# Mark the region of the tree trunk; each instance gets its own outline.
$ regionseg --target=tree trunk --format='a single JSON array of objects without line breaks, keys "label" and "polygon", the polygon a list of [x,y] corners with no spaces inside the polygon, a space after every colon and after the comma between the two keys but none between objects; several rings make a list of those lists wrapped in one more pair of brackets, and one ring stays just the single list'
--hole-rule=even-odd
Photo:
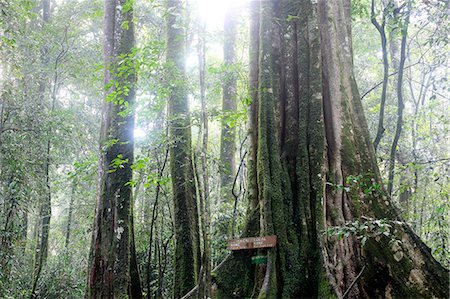
[{"label": "tree trunk", "polygon": [[130,255],[133,251],[132,234],[132,188],[129,183],[132,178],[132,169],[134,145],[133,135],[134,123],[134,99],[135,69],[133,60],[134,34],[133,14],[131,2],[126,0],[105,0],[104,39],[104,81],[106,92],[103,105],[101,134],[100,138],[101,146],[101,156],[99,168],[97,203],[89,265],[89,274],[86,294],[88,298],[125,298],[132,297],[130,285],[130,269]]},{"label": "tree trunk", "polygon": [[[151,283],[152,273],[152,263],[151,265],[152,251],[153,238],[156,222],[158,217],[157,212],[159,205],[159,201],[161,190],[160,180],[161,180],[166,167],[169,152],[167,148],[165,155],[164,160],[161,166],[158,166],[158,179],[155,192],[155,200],[152,209],[150,228],[149,242],[148,249],[148,258],[146,270],[147,276],[146,274],[147,282],[147,294],[146,298],[151,299],[152,297]],[[155,244],[158,244],[158,240],[155,240]]]},{"label": "tree trunk", "polygon": [[9,178],[4,182],[4,186],[1,185],[3,198],[2,199],[2,222],[0,244],[0,267],[1,271],[0,282],[0,296],[4,296],[5,286],[9,283],[12,264],[14,256],[14,241],[21,237],[15,228],[18,224],[17,222],[20,211],[20,204],[19,197],[16,190],[20,183],[13,175],[9,175]]},{"label": "tree trunk", "polygon": [[130,213],[130,245],[129,243],[130,249],[130,280],[128,293],[130,298],[137,299],[142,299],[142,288],[138,263],[135,246],[134,227],[134,199],[131,204]]},{"label": "tree trunk", "polygon": [[[249,61],[250,65],[249,84],[249,94],[251,98],[251,102],[248,112],[248,134],[249,138],[248,173],[248,190],[249,206],[247,212],[247,223],[243,230],[242,236],[255,236],[258,232],[259,228],[258,187],[256,177],[256,166],[257,154],[258,132],[257,128],[258,118],[258,87],[259,53],[260,1],[252,1],[250,5],[250,38]],[[250,297],[254,289],[255,275],[255,267],[249,265],[249,260],[254,252],[250,251],[235,251],[230,253],[224,261],[218,265],[212,275],[213,284],[217,290],[215,296],[219,298],[239,298]]]},{"label": "tree trunk", "polygon": [[[277,247],[268,251],[268,266],[252,266],[249,261],[255,250],[233,251],[216,270],[214,280],[218,289],[216,296],[226,298],[252,297],[269,298],[361,298],[448,297],[448,273],[431,255],[429,250],[402,220],[388,198],[384,194],[374,152],[353,73],[352,53],[347,0],[330,1],[319,0],[317,6],[310,3],[271,1],[261,1],[261,20],[257,113],[257,122],[250,125],[258,128],[256,150],[254,142],[252,151],[256,151],[256,165],[250,164],[249,173],[255,173],[258,190],[256,202],[260,209],[249,214],[244,235],[260,235],[275,234],[279,237]],[[286,144],[278,144],[277,128],[283,131],[275,112],[276,103],[285,102],[277,107],[285,108],[286,119],[296,120],[298,112],[298,125],[286,132],[299,132],[298,136],[286,134]],[[291,55],[298,55],[298,70],[293,64]],[[280,36],[289,36],[284,46],[279,40]],[[297,104],[294,93],[296,83],[299,87]],[[295,175],[288,165],[296,161]],[[320,46],[318,40],[318,29],[320,29]],[[256,179],[249,175],[249,182]],[[259,255],[266,250],[258,250]]]},{"label": "tree trunk", "polygon": [[372,0],[371,7],[371,19],[372,23],[376,28],[380,35],[381,40],[383,63],[383,75],[382,92],[380,102],[379,116],[377,133],[373,143],[375,151],[376,151],[383,135],[385,130],[384,125],[384,117],[388,83],[389,73],[388,51],[387,48],[387,39],[385,30],[386,18],[386,13],[383,9],[382,23],[381,24],[377,21],[375,13],[375,2],[376,1]]},{"label": "tree trunk", "polygon": [[[200,158],[201,169],[196,172],[201,174],[201,180],[199,180],[200,210],[200,216],[203,241],[203,250],[201,262],[201,267],[198,285],[199,287],[198,298],[210,298],[211,294],[211,260],[210,225],[210,194],[208,166],[207,153],[208,155],[208,138],[209,134],[208,125],[208,112],[206,102],[206,86],[205,79],[206,75],[205,38],[205,24],[200,22],[199,26],[198,39],[199,82],[200,86],[201,114],[201,121],[199,133],[198,147],[201,148],[196,152],[199,152],[201,159]],[[202,142],[200,144],[200,137]]]},{"label": "tree trunk", "polygon": [[198,212],[194,181],[194,174],[192,162],[191,134],[190,121],[187,99],[187,82],[185,76],[185,34],[182,1],[178,0],[168,0],[167,5],[166,27],[167,31],[167,52],[166,56],[168,67],[168,76],[167,81],[169,88],[169,133],[173,142],[170,148],[170,157],[169,161],[174,200],[175,236],[174,287],[173,298],[179,298],[188,292],[196,285],[199,268],[200,258]]},{"label": "tree trunk", "polygon": [[72,188],[70,198],[68,216],[67,225],[66,229],[65,248],[66,254],[68,254],[68,251],[70,242],[70,238],[72,222],[72,218],[74,201],[77,183],[75,180],[74,181],[72,184]]},{"label": "tree trunk", "polygon": [[227,201],[231,199],[231,187],[236,172],[235,157],[236,147],[235,143],[236,135],[235,125],[229,124],[237,110],[236,89],[236,82],[235,61],[237,25],[237,10],[230,5],[226,12],[224,22],[224,64],[225,70],[224,74],[223,89],[222,110],[223,116],[221,130],[220,160],[221,164],[220,176],[222,195],[222,200]]},{"label": "tree trunk", "polygon": [[[51,199],[50,176],[50,161],[51,139],[51,126],[47,138],[45,153],[46,153],[44,165],[45,184],[46,188],[45,196],[40,204],[39,217],[35,250],[32,287],[31,292],[31,298],[35,298],[37,285],[42,269],[45,265],[48,253],[48,244],[50,224],[51,214]],[[48,23],[50,18],[50,0],[42,0],[43,14],[43,24]],[[39,84],[39,95],[44,99],[47,86],[46,81],[46,74],[42,73]],[[41,51],[41,60],[44,68],[48,63],[48,50],[46,44]],[[53,89],[51,107],[49,114],[53,113],[55,109],[57,79],[55,79]],[[57,60],[55,63],[55,77],[58,70]]]},{"label": "tree trunk", "polygon": [[389,196],[392,196],[393,191],[394,177],[395,164],[397,152],[397,147],[401,134],[403,126],[403,112],[404,108],[403,91],[403,80],[404,66],[406,58],[406,45],[407,35],[409,23],[409,18],[411,11],[411,3],[412,2],[408,1],[406,15],[403,26],[401,30],[402,34],[401,46],[400,51],[400,60],[398,68],[397,89],[397,118],[396,129],[390,152],[388,174],[388,184],[387,189]]}]

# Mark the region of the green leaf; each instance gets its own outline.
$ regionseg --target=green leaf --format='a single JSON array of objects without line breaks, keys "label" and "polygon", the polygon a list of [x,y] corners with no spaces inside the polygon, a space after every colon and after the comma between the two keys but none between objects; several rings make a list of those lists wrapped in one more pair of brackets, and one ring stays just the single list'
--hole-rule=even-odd
[{"label": "green leaf", "polygon": [[363,238],[362,237],[361,242],[362,246],[365,246],[367,239],[366,235],[365,237],[364,235]]}]

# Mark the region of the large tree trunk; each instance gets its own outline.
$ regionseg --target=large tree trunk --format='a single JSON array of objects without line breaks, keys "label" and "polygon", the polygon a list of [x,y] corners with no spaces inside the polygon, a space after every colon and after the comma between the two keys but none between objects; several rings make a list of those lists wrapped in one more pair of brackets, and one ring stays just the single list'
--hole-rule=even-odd
[{"label": "large tree trunk", "polygon": [[[249,60],[250,64],[249,85],[249,94],[252,100],[248,112],[248,133],[249,139],[248,172],[248,190],[249,206],[247,211],[248,217],[246,226],[243,230],[242,236],[254,236],[258,233],[259,227],[258,189],[256,177],[256,165],[258,134],[257,128],[258,118],[258,94],[259,44],[260,36],[259,38],[260,16],[259,1],[252,1],[250,5],[250,39]],[[255,279],[255,267],[249,265],[249,260],[254,252],[250,251],[233,251],[213,272],[213,283],[218,287],[215,296],[221,298],[239,298],[250,297],[254,288],[253,286]]]},{"label": "large tree trunk", "polygon": [[[326,226],[350,226],[358,222],[366,225],[375,219],[386,219],[393,227],[386,235],[374,237],[363,230],[362,235],[352,234],[339,240],[336,236],[326,241],[326,267],[331,279],[331,285],[338,296],[346,295],[353,298],[392,297],[448,297],[448,272],[432,257],[430,252],[424,244],[400,218],[396,209],[385,195],[382,188],[377,191],[375,186],[382,185],[362,108],[352,69],[351,47],[347,34],[341,28],[344,22],[350,22],[343,16],[343,5],[339,1],[329,2],[321,0],[319,4],[319,20],[321,30],[325,126],[327,150],[327,183],[325,191]],[[357,239],[364,236],[368,237],[367,243],[361,242]],[[358,181],[356,188],[351,184]],[[354,175],[360,175],[358,179],[354,179]]]},{"label": "large tree trunk", "polygon": [[134,34],[133,14],[130,0],[105,0],[104,39],[104,61],[105,65],[104,82],[107,89],[103,106],[101,138],[101,156],[99,168],[97,205],[93,234],[87,290],[87,298],[125,298],[142,295],[130,294],[131,290],[135,290],[133,283],[139,284],[136,277],[130,282],[130,272],[135,273],[130,267],[130,253],[134,251],[129,247],[134,245],[132,237],[132,188],[129,183],[132,178],[132,169],[134,145],[133,135],[134,123],[134,114],[133,110],[135,94],[134,90],[135,78],[135,72],[133,60]]},{"label": "large tree trunk", "polygon": [[167,5],[166,27],[167,33],[167,50],[166,55],[168,67],[169,104],[169,133],[173,143],[170,147],[170,170],[172,182],[174,201],[175,235],[176,242],[175,249],[174,274],[174,298],[180,298],[196,285],[200,261],[199,232],[198,215],[192,159],[191,136],[190,120],[187,99],[187,90],[185,74],[185,35],[182,0],[168,0]]},{"label": "large tree trunk", "polygon": [[[373,148],[353,74],[349,3],[344,0],[329,1],[320,0],[316,6],[305,2],[300,5],[295,1],[261,1],[258,97],[256,103],[257,117],[251,125],[259,129],[256,135],[257,145],[252,141],[252,151],[256,151],[256,165],[249,163],[249,185],[255,181],[258,191],[251,203],[258,208],[250,213],[244,235],[261,235],[276,234],[278,238],[277,248],[268,251],[268,264],[264,267],[254,267],[249,262],[250,257],[258,252],[252,250],[232,252],[215,272],[215,282],[218,288],[217,297],[304,298],[317,297],[322,298],[433,297],[448,298],[448,273],[431,255],[429,250],[402,220],[388,198],[384,194]],[[280,36],[288,36],[284,45],[280,40]],[[320,46],[317,40],[320,28]]]}]

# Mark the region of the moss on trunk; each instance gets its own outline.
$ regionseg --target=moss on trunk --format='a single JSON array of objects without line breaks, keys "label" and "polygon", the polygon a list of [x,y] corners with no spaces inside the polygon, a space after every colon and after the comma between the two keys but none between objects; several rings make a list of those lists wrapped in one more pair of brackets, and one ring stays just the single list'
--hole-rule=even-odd
[{"label": "moss on trunk", "polygon": [[[258,266],[253,272],[244,255],[252,252],[238,253],[240,258],[227,259],[217,272],[219,297],[247,297],[248,291],[237,295],[223,291],[231,286],[224,282],[229,274],[222,269],[241,269],[239,273],[254,273],[252,298],[339,298],[344,296],[348,298],[398,297],[448,297],[448,272],[435,261],[426,247],[399,218],[395,209],[381,190],[367,193],[359,187],[349,191],[347,179],[357,177],[370,187],[381,185],[381,180],[352,69],[352,55],[349,13],[349,0],[330,1],[320,0],[318,6],[306,1],[261,1],[260,6],[260,20],[259,63],[251,68],[251,76],[258,69],[258,88],[250,109],[250,126],[258,129],[250,131],[252,158],[257,163],[249,163],[249,184],[252,188],[251,205],[260,209],[260,235],[276,234],[278,238],[277,248],[270,255],[267,269]],[[366,219],[387,219],[396,225],[391,237],[378,240],[369,238],[364,248],[357,235],[327,238],[324,233],[329,226],[342,227],[356,220],[362,222]],[[241,289],[250,290],[248,278],[239,283]]]},{"label": "moss on trunk", "polygon": [[192,161],[191,136],[190,120],[187,99],[187,90],[185,74],[185,39],[184,24],[181,24],[183,12],[182,0],[168,0],[167,5],[166,27],[167,33],[167,50],[166,54],[167,66],[167,81],[170,93],[168,102],[169,112],[169,133],[173,141],[169,151],[169,163],[172,182],[174,201],[175,240],[174,281],[174,298],[179,298],[188,293],[197,284],[197,277],[200,267],[200,247],[197,202]]},{"label": "moss on trunk", "polygon": [[[105,0],[104,45],[104,53],[105,69],[104,82],[107,89],[102,113],[101,144],[101,157],[99,165],[98,192],[96,212],[89,265],[89,274],[86,294],[86,298],[128,298],[130,289],[130,261],[131,203],[132,189],[129,183],[132,178],[132,169],[134,150],[133,132],[134,128],[134,99],[135,69],[133,56],[134,38],[133,12],[128,0],[122,0],[115,2]],[[118,10],[119,5],[129,9]],[[129,26],[122,26],[125,21]],[[120,58],[122,63],[117,63]]]},{"label": "moss on trunk", "polygon": [[[382,185],[363,111],[352,68],[351,40],[348,30],[344,30],[349,21],[346,12],[346,1],[338,1],[332,2],[321,0],[319,4],[319,20],[321,30],[325,124],[327,153],[327,181],[325,197],[326,207],[326,226],[342,226],[354,221],[367,222],[367,219],[387,219],[395,224],[387,236],[374,238],[370,237],[365,246],[354,235],[350,235],[340,240],[336,237],[331,237],[326,243],[326,268],[330,276],[334,292],[339,296],[346,294],[348,298],[362,298],[385,297],[389,298],[416,297],[434,297],[443,298],[448,297],[448,271],[438,264],[423,243],[402,220],[382,188],[377,192],[362,192],[367,188],[364,184]],[[354,190],[339,187],[348,187],[347,179],[358,175],[363,184]]]}]

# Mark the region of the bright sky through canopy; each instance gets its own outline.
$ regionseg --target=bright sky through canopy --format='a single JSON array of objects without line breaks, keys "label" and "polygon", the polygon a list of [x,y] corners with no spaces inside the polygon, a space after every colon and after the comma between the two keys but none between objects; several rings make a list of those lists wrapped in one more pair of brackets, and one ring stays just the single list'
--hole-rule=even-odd
[{"label": "bright sky through canopy", "polygon": [[207,29],[212,30],[217,30],[223,28],[223,22],[226,9],[231,6],[242,6],[251,0],[190,0],[189,2],[196,7],[197,13],[206,24]]},{"label": "bright sky through canopy", "polygon": [[[219,35],[223,30],[223,26],[226,10],[230,7],[239,7],[243,8],[252,0],[188,0],[188,5],[191,12],[191,17],[195,18],[199,17],[201,21],[205,22],[206,30],[209,32],[218,32]],[[186,58],[186,68],[189,69],[197,67],[198,62],[197,51],[188,52]],[[136,126],[134,130],[134,139],[144,139],[146,136],[146,130]],[[222,51],[221,46],[213,43],[209,43],[208,47],[217,49],[212,50],[217,53]],[[190,103],[191,107],[199,104],[194,101],[191,96]],[[222,52],[219,56],[223,56]],[[139,113],[137,113],[137,117],[139,117]]]}]

